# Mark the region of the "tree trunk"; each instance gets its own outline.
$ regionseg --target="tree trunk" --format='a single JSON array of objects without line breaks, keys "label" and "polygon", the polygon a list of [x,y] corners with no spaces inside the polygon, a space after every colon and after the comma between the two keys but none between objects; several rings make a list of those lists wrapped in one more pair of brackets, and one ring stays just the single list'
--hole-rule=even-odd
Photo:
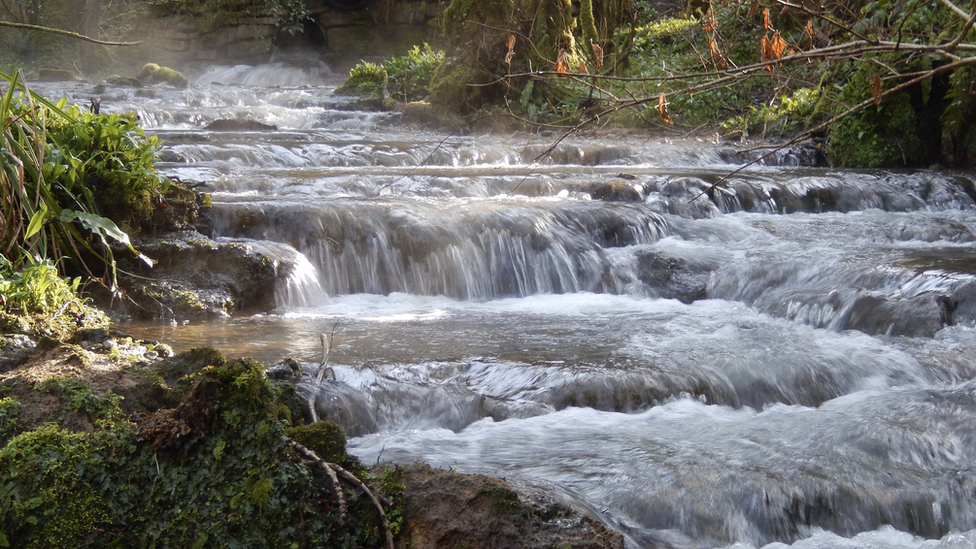
[{"label": "tree trunk", "polygon": [[[88,37],[98,39],[101,13],[101,7],[100,0],[86,0],[79,31],[82,34]],[[81,64],[85,71],[92,71],[96,69],[98,64],[98,58],[97,53],[100,46],[96,44],[87,42],[82,44],[82,55]]]}]

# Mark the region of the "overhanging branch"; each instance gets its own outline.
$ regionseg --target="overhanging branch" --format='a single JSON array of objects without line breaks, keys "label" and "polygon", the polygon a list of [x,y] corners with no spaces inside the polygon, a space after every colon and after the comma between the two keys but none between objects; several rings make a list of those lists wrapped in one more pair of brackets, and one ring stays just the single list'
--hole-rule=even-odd
[{"label": "overhanging branch", "polygon": [[78,33],[48,27],[5,21],[0,21],[0,26],[4,26],[51,33],[67,36],[77,39],[102,45],[115,46],[132,46],[142,44],[142,41],[134,42],[126,42],[104,41],[88,37]]}]

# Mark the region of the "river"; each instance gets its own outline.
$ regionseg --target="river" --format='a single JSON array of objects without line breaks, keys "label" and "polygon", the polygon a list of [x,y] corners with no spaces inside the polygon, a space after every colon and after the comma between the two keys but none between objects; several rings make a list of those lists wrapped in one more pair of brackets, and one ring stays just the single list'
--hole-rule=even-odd
[{"label": "river", "polygon": [[[137,333],[173,344],[179,350],[206,344],[271,363],[293,355],[311,372],[321,357],[320,333],[331,335],[329,361],[337,379],[303,389],[314,397],[317,414],[341,422],[351,436],[348,450],[368,464],[424,461],[438,467],[503,477],[515,484],[540,488],[624,534],[630,547],[831,548],[976,548],[976,176],[946,171],[858,171],[799,167],[790,154],[744,169],[719,188],[705,192],[751,154],[709,139],[649,137],[608,129],[568,137],[543,157],[558,135],[468,135],[426,130],[396,112],[368,112],[331,92],[341,79],[321,64],[214,67],[186,90],[37,84],[36,90],[83,104],[98,95],[104,112],[136,110],[145,128],[164,140],[162,171],[207,184],[218,237],[294,248],[299,258],[289,283],[276,289],[277,310],[203,323],[128,327]],[[216,119],[247,119],[277,126],[275,131],[211,131],[203,128]]]}]

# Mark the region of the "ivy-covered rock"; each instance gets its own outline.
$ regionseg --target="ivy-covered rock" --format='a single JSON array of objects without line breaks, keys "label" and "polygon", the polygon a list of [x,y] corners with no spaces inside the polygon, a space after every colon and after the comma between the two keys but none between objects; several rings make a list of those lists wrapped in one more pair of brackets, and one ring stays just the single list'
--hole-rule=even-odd
[{"label": "ivy-covered rock", "polygon": [[[17,435],[0,453],[0,541],[23,548],[94,547],[373,547],[381,538],[371,531],[365,531],[356,517],[333,512],[339,504],[336,488],[324,474],[305,465],[283,436],[286,425],[278,414],[277,391],[263,373],[263,366],[251,360],[237,360],[218,365],[207,365],[187,379],[192,384],[176,408],[164,409],[129,422],[122,415],[108,416],[94,433],[79,433],[54,425]],[[348,492],[343,499],[355,505],[358,495]]]}]

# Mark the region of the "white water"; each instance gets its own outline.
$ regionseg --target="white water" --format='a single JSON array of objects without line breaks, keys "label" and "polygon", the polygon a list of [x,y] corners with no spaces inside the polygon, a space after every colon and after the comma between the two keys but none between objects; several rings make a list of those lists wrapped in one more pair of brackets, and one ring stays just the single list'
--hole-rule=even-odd
[{"label": "white water", "polygon": [[[436,466],[494,475],[543,489],[623,532],[631,547],[976,548],[976,192],[971,174],[869,172],[766,166],[749,168],[703,198],[698,196],[742,161],[732,148],[703,141],[670,141],[631,135],[571,136],[540,160],[554,136],[455,136],[414,126],[395,113],[365,112],[330,92],[336,81],[320,64],[277,63],[256,67],[216,67],[187,90],[110,88],[99,93],[104,111],[136,109],[147,127],[165,140],[165,172],[206,182],[213,194],[218,234],[252,240],[291,273],[276,291],[278,310],[201,325],[144,327],[145,334],[184,348],[208,344],[270,362],[292,354],[313,370],[321,354],[318,334],[336,331],[329,359],[337,378],[317,390],[306,384],[320,416],[336,419],[353,435],[349,449],[367,463],[427,461]],[[278,126],[275,132],[217,132],[204,129],[210,122],[230,117]],[[57,90],[84,104],[97,93],[87,84]]]}]

